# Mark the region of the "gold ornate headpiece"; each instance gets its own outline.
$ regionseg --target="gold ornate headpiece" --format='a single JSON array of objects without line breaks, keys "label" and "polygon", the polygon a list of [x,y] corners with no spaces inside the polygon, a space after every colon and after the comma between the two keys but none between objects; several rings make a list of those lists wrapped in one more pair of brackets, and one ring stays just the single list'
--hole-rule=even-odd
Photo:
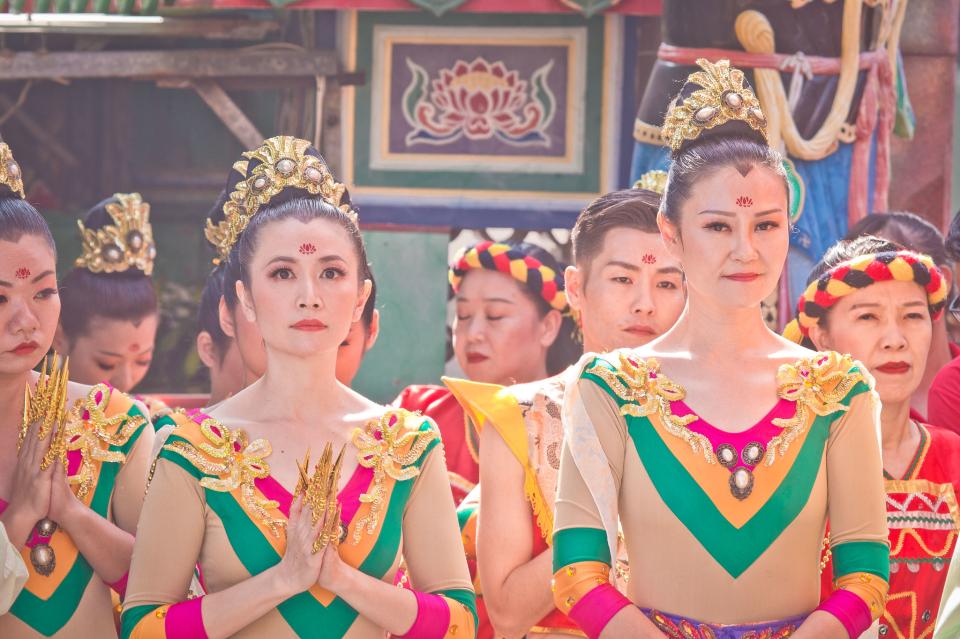
[{"label": "gold ornate headpiece", "polygon": [[132,268],[138,269],[148,276],[152,274],[156,250],[149,218],[150,207],[148,203],[143,202],[140,193],[117,194],[113,197],[119,201],[106,204],[105,209],[115,223],[96,229],[87,229],[82,221],[78,220],[82,241],[82,255],[75,260],[75,265],[96,273],[109,273],[122,272]]},{"label": "gold ornate headpiece", "polygon": [[698,138],[705,130],[714,128],[733,120],[740,121],[757,131],[766,139],[766,118],[761,109],[759,100],[746,82],[742,70],[730,67],[729,60],[719,60],[715,64],[701,57],[696,63],[702,70],[690,74],[684,87],[693,85],[701,87],[686,97],[682,97],[684,90],[668,111],[662,130],[662,136],[675,154],[685,142]]},{"label": "gold ornate headpiece", "polygon": [[0,142],[0,184],[6,185],[10,190],[19,195],[21,199],[25,199],[25,195],[21,168],[14,158],[11,149],[6,143]]},{"label": "gold ornate headpiece", "polygon": [[234,169],[246,174],[246,178],[236,184],[223,208],[225,219],[215,225],[208,219],[205,235],[208,241],[216,247],[219,256],[215,263],[225,260],[232,248],[257,212],[286,188],[299,188],[321,198],[347,215],[356,223],[358,215],[349,202],[343,201],[346,190],[346,186],[336,181],[320,157],[306,152],[311,147],[308,141],[289,136],[277,136],[267,140],[257,149],[243,154],[248,161],[243,169],[239,166],[242,162],[234,165]]},{"label": "gold ornate headpiece", "polygon": [[652,170],[645,173],[634,184],[632,188],[648,190],[662,195],[665,189],[668,173],[662,170]]}]

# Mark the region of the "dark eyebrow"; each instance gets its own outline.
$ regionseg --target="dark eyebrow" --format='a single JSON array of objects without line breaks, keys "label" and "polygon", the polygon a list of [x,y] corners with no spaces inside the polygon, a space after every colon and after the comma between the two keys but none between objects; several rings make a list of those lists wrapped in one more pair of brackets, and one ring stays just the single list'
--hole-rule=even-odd
[{"label": "dark eyebrow", "polygon": [[[100,350],[97,354],[116,357],[123,357],[122,354],[109,351]],[[147,349],[136,354],[137,356],[143,355],[154,352],[155,347],[150,347],[152,348]]]},{"label": "dark eyebrow", "polygon": [[[514,304],[514,301],[505,298],[494,297],[482,298],[482,301],[486,303],[493,302],[499,303]],[[458,296],[456,302],[467,302],[468,300]]]},{"label": "dark eyebrow", "polygon": [[665,267],[657,270],[658,273],[665,274],[677,274],[683,276],[683,270],[677,267]]},{"label": "dark eyebrow", "polygon": [[[697,215],[714,214],[729,217],[736,217],[736,213],[717,210],[703,210]],[[753,217],[760,217],[782,212],[781,208],[777,208],[755,213]]]},{"label": "dark eyebrow", "polygon": [[603,269],[607,267],[612,266],[623,268],[627,270],[634,271],[639,271],[640,267],[636,265],[631,263],[618,260],[611,260],[603,264]]},{"label": "dark eyebrow", "polygon": [[[296,263],[297,261],[295,258],[281,255],[273,258],[266,264],[269,266],[275,263]],[[346,260],[342,257],[336,254],[332,254],[316,258],[321,262],[329,262],[338,261],[345,262]]]}]

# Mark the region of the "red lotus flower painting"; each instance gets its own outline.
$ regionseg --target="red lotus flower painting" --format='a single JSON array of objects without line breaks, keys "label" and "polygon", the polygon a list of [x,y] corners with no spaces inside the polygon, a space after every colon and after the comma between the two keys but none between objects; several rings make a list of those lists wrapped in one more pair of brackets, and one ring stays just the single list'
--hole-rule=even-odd
[{"label": "red lotus flower painting", "polygon": [[528,80],[521,78],[517,71],[508,69],[502,61],[491,63],[479,56],[472,62],[458,61],[450,68],[440,70],[439,77],[431,79],[425,69],[408,58],[406,62],[413,77],[403,96],[403,114],[413,130],[405,137],[408,146],[420,144],[445,145],[465,137],[469,140],[486,140],[494,138],[513,146],[550,146],[550,138],[545,132],[556,110],[556,100],[549,84],[552,61],[534,71]]}]

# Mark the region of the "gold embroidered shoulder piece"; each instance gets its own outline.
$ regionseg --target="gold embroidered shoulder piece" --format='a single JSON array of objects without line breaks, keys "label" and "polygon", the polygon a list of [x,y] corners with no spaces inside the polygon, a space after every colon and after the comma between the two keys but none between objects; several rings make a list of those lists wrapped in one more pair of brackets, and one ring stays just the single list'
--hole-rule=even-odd
[{"label": "gold embroidered shoulder piece", "polygon": [[793,364],[783,364],[777,372],[778,397],[796,403],[796,411],[792,418],[775,418],[772,423],[784,430],[769,441],[766,464],[771,466],[778,455],[784,456],[792,443],[805,431],[809,424],[811,412],[818,416],[826,416],[838,412],[846,412],[849,408],[841,403],[850,391],[861,381],[869,381],[851,357],[827,350]]},{"label": "gold embroidered shoulder piece", "polygon": [[659,362],[653,358],[642,360],[620,351],[618,365],[612,370],[598,360],[585,372],[601,378],[615,394],[626,403],[620,407],[620,413],[625,416],[646,417],[657,413],[668,432],[686,442],[696,454],[701,454],[708,463],[713,464],[718,460],[707,437],[689,429],[688,425],[697,419],[696,415],[677,416],[672,413],[671,401],[682,401],[685,397],[685,389],[661,374]]},{"label": "gold embroidered shoulder piece", "polygon": [[249,442],[247,434],[241,429],[231,430],[215,419],[207,417],[199,425],[199,434],[190,432],[194,423],[189,417],[172,434],[187,439],[190,443],[178,440],[165,445],[162,449],[180,455],[202,472],[214,477],[205,477],[200,480],[201,487],[218,492],[232,492],[240,488],[241,503],[264,524],[276,538],[287,523],[282,519],[273,517],[267,510],[279,508],[279,502],[264,498],[257,493],[254,480],[270,476],[270,468],[265,459],[273,451],[267,439],[259,439]]},{"label": "gold embroidered shoulder piece", "polygon": [[[369,421],[364,428],[355,429],[351,441],[357,449],[359,466],[373,470],[373,477],[369,490],[358,498],[361,504],[371,504],[369,512],[357,520],[353,536],[353,543],[359,543],[364,530],[369,534],[373,534],[377,528],[384,499],[385,481],[388,477],[396,481],[410,480],[420,474],[420,468],[416,465],[430,443],[439,436],[436,427],[425,430],[419,429],[425,418],[405,410],[387,410],[379,419]],[[407,425],[411,420],[416,422],[415,426]]]},{"label": "gold embroidered shoulder piece", "polygon": [[111,451],[109,447],[121,447],[126,445],[139,428],[146,423],[146,419],[140,415],[132,416],[123,411],[109,417],[106,414],[113,391],[106,384],[98,384],[92,388],[85,399],[76,402],[68,417],[65,441],[67,451],[80,450],[81,462],[78,474],[68,477],[69,483],[78,485],[77,497],[83,500],[93,487],[96,473],[95,462],[119,463],[123,464],[126,460],[125,454],[119,451]]}]

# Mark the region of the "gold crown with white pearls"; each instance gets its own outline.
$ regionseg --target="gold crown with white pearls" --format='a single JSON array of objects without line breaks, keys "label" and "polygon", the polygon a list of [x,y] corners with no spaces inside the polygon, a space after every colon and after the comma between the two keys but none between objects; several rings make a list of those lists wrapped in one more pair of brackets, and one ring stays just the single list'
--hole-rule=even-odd
[{"label": "gold crown with white pearls", "polygon": [[81,219],[77,221],[82,241],[82,252],[74,264],[95,273],[110,273],[123,272],[133,268],[141,271],[148,276],[152,274],[156,252],[151,225],[149,221],[150,205],[143,201],[139,193],[119,194],[113,195],[117,202],[110,202],[105,205],[105,209],[114,222],[97,229],[86,228]]},{"label": "gold crown with white pearls", "polygon": [[25,194],[21,168],[14,158],[11,149],[6,143],[0,142],[0,184],[6,185],[10,190],[19,195],[20,199],[25,199]]},{"label": "gold crown with white pearls", "polygon": [[[306,152],[311,145],[308,141],[289,136],[277,136],[267,140],[255,150],[242,154],[247,159],[234,165],[234,169],[248,176],[239,182],[229,196],[223,208],[224,220],[216,224],[208,220],[205,232],[206,239],[217,249],[219,256],[216,263],[226,259],[230,251],[257,212],[286,188],[299,188],[319,197],[345,214],[356,223],[358,218],[356,212],[348,202],[343,202],[346,186],[336,181],[321,158]],[[260,162],[247,174],[247,169],[254,161]]]},{"label": "gold crown with white pearls", "polygon": [[733,120],[743,122],[766,138],[767,121],[758,99],[752,89],[746,84],[743,72],[730,66],[729,60],[719,60],[715,64],[701,57],[696,63],[702,70],[691,73],[686,82],[701,87],[685,98],[678,97],[667,113],[661,133],[662,137],[674,152],[678,151],[685,142],[697,139],[705,130],[714,128]]}]

